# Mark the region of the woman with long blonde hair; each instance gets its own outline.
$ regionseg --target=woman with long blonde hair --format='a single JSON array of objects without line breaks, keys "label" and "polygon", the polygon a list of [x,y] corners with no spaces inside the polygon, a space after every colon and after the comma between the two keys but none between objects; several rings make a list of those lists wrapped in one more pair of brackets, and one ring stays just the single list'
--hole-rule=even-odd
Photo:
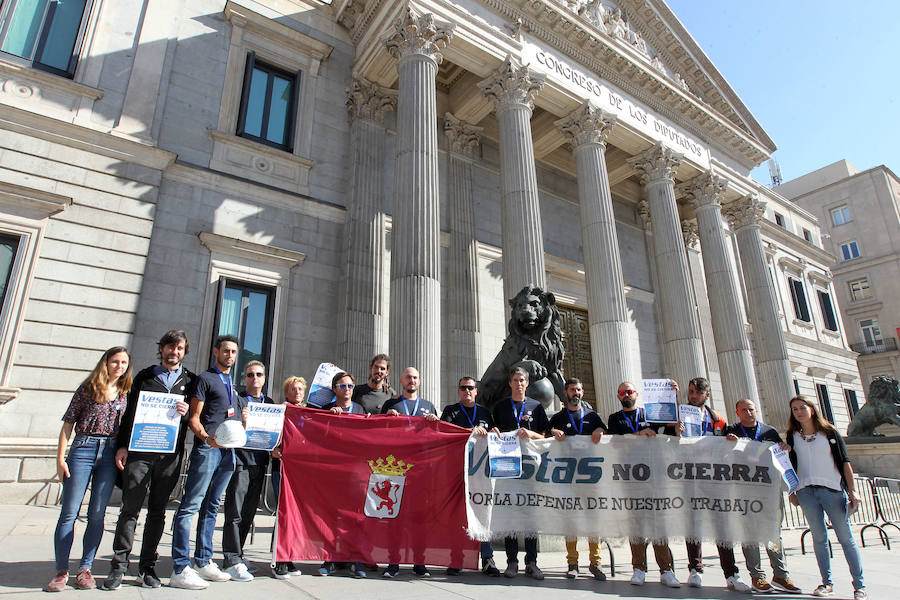
[{"label": "woman with long blonde hair", "polygon": [[[90,570],[103,533],[105,513],[116,478],[115,456],[118,428],[127,403],[127,397],[132,381],[131,358],[126,348],[117,345],[105,352],[91,373],[76,390],[64,416],[57,447],[57,471],[63,487],[61,512],[54,536],[56,575],[44,589],[51,592],[64,591],[69,577],[69,557],[74,538],[74,524],[90,482],[92,487],[87,516],[88,522],[83,538],[83,552],[74,586],[78,589],[93,589],[96,585]],[[74,430],[76,435],[66,458],[65,449]]]},{"label": "woman with long blonde hair", "polygon": [[792,504],[801,507],[813,536],[813,544],[822,582],[813,592],[814,596],[832,596],[833,584],[825,519],[826,513],[841,545],[851,573],[855,600],[864,600],[868,598],[864,582],[860,554],[850,529],[849,515],[861,502],[855,489],[854,474],[843,439],[834,426],[822,418],[815,403],[807,396],[796,396],[790,400],[791,413],[786,434],[787,444],[791,447],[790,458],[799,479],[799,489],[789,497]]}]

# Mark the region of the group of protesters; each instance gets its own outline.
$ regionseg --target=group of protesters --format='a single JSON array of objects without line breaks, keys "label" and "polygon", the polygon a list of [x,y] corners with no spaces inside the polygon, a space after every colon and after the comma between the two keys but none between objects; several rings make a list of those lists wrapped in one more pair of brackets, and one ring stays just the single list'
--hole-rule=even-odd
[{"label": "group of protesters", "polygon": [[[122,504],[113,539],[113,556],[102,589],[118,590],[128,570],[138,516],[146,499],[147,511],[139,562],[138,583],[148,589],[163,585],[156,571],[158,548],[165,526],[165,509],[181,475],[188,429],[194,436],[182,496],[173,524],[171,587],[197,590],[208,587],[210,581],[252,581],[256,569],[244,556],[243,549],[260,502],[270,465],[276,497],[281,483],[280,448],[269,451],[235,448],[226,441],[237,424],[246,426],[251,402],[302,405],[307,383],[302,377],[287,377],[277,401],[265,394],[266,368],[260,361],[248,361],[241,374],[233,373],[240,345],[234,336],[219,336],[214,343],[212,368],[195,375],[182,365],[190,347],[185,331],[170,330],[158,341],[159,361],[134,375],[128,349],[119,346],[108,349],[75,393],[63,417],[57,452],[57,469],[63,488],[61,512],[54,536],[56,574],[44,589],[53,592],[65,590],[69,580],[69,556],[74,536],[74,524],[90,483],[91,491],[81,560],[73,586],[79,590],[98,587],[91,572],[103,531],[105,513],[117,476],[121,474]],[[514,432],[517,437],[535,439],[552,437],[561,442],[572,436],[588,436],[597,444],[604,435],[681,436],[683,424],[650,422],[637,404],[639,393],[633,382],[622,382],[615,391],[623,409],[603,419],[584,400],[584,384],[574,377],[565,381],[563,409],[549,418],[542,404],[526,395],[530,373],[520,366],[509,371],[509,397],[488,408],[477,402],[477,379],[468,375],[457,381],[458,402],[446,406],[440,415],[429,401],[419,396],[420,374],[413,366],[401,371],[399,394],[389,385],[390,358],[382,353],[372,358],[366,383],[358,385],[350,373],[338,372],[330,383],[335,399],[321,408],[336,414],[384,414],[446,421],[471,430],[474,435]],[[789,399],[791,413],[784,440],[775,428],[758,420],[755,402],[741,398],[734,407],[739,421],[730,425],[709,405],[710,383],[699,376],[688,383],[687,402],[701,410],[701,434],[776,444],[788,451],[799,480],[799,489],[788,498],[803,510],[813,536],[815,554],[822,580],[812,595],[831,596],[833,590],[825,515],[836,533],[851,572],[855,600],[867,599],[859,552],[850,532],[848,515],[861,501],[854,488],[853,472],[842,437],[807,396]],[[741,581],[732,546],[720,543],[716,546],[728,589],[739,592],[802,592],[790,579],[780,538],[765,545],[774,576],[767,579],[756,544],[741,546],[751,583]],[[128,451],[140,392],[176,394],[175,410],[182,418],[173,453]],[[519,537],[505,537],[506,568],[502,573],[494,561],[492,543],[481,542],[482,573],[491,576],[517,577]],[[670,547],[663,539],[652,543],[662,585],[679,588]],[[630,539],[634,585],[644,585],[647,572],[647,539]],[[701,543],[688,540],[688,586],[701,588],[703,569]],[[222,541],[223,569],[213,561],[213,536],[221,495],[225,495],[225,521]],[[525,574],[539,581],[545,577],[538,565],[537,538],[525,536]],[[315,572],[325,577],[344,565],[353,577],[366,577],[375,565],[325,562]],[[601,566],[600,539],[588,539],[590,575],[597,580],[607,580]],[[566,538],[567,578],[580,576],[576,537]],[[293,562],[275,562],[272,576],[282,579],[301,574]],[[195,515],[198,520],[193,558],[190,551],[190,531]],[[381,577],[397,577],[399,564],[388,564]],[[412,567],[416,577],[431,576],[426,564]],[[459,576],[462,567],[450,565],[446,575]],[[242,394],[233,377],[243,375]],[[73,431],[76,435],[65,455]],[[677,394],[679,383],[670,381]]]}]

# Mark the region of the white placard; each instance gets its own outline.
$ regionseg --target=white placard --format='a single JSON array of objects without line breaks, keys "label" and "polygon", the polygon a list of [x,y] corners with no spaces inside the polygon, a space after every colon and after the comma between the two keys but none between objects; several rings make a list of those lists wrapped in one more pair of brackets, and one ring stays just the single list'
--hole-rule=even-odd
[{"label": "white placard", "polygon": [[141,391],[139,395],[135,413],[134,422],[128,450],[140,452],[174,453],[176,448],[178,432],[182,417],[176,410],[176,402],[185,400],[183,395],[145,391]]},{"label": "white placard", "polygon": [[684,425],[684,429],[681,433],[681,437],[702,437],[702,425],[704,416],[701,408],[688,404],[682,404],[678,406],[680,421]]},{"label": "white placard", "polygon": [[246,424],[247,443],[242,448],[272,451],[280,441],[286,404],[268,404],[257,402],[252,402],[248,405],[249,411]]},{"label": "white placard", "polygon": [[307,405],[318,408],[320,408],[332,402],[336,398],[331,388],[331,383],[334,376],[338,373],[345,370],[331,363],[321,363],[318,368],[309,389],[307,396]]},{"label": "white placard", "polygon": [[674,423],[678,421],[677,395],[670,379],[643,379],[642,384],[642,395],[647,422],[658,423]]},{"label": "white placard", "polygon": [[773,456],[775,465],[781,473],[784,480],[789,488],[789,493],[794,493],[799,487],[799,479],[790,460],[788,452],[784,451],[777,444],[771,446],[769,449]]},{"label": "white placard", "polygon": [[522,456],[519,438],[513,433],[489,433],[487,437],[491,478],[519,478],[522,473]]}]

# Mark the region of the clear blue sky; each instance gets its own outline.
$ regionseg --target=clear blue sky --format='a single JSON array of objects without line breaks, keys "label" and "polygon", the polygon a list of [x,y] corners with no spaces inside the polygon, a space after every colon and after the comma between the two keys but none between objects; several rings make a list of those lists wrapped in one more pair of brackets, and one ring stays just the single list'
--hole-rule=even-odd
[{"label": "clear blue sky", "polygon": [[[780,164],[784,182],[843,158],[861,170],[882,164],[900,174],[900,0],[865,0],[854,2],[822,0],[667,0],[669,5],[779,148],[774,155]],[[766,162],[752,173],[757,180],[770,184]]]}]

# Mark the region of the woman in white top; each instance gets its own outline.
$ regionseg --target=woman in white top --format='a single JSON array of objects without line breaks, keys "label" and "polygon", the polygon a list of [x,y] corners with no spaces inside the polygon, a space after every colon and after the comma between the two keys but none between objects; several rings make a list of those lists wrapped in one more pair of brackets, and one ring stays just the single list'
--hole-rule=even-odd
[{"label": "woman in white top", "polygon": [[813,536],[814,548],[822,582],[812,594],[816,596],[832,596],[833,589],[825,516],[826,513],[841,545],[852,576],[855,600],[867,600],[859,551],[852,535],[848,518],[848,509],[855,510],[861,500],[854,488],[853,471],[843,439],[834,426],[821,417],[815,403],[805,396],[798,396],[790,400],[791,413],[786,434],[787,444],[791,447],[790,458],[799,479],[799,490],[790,496],[791,503],[801,507]]}]

